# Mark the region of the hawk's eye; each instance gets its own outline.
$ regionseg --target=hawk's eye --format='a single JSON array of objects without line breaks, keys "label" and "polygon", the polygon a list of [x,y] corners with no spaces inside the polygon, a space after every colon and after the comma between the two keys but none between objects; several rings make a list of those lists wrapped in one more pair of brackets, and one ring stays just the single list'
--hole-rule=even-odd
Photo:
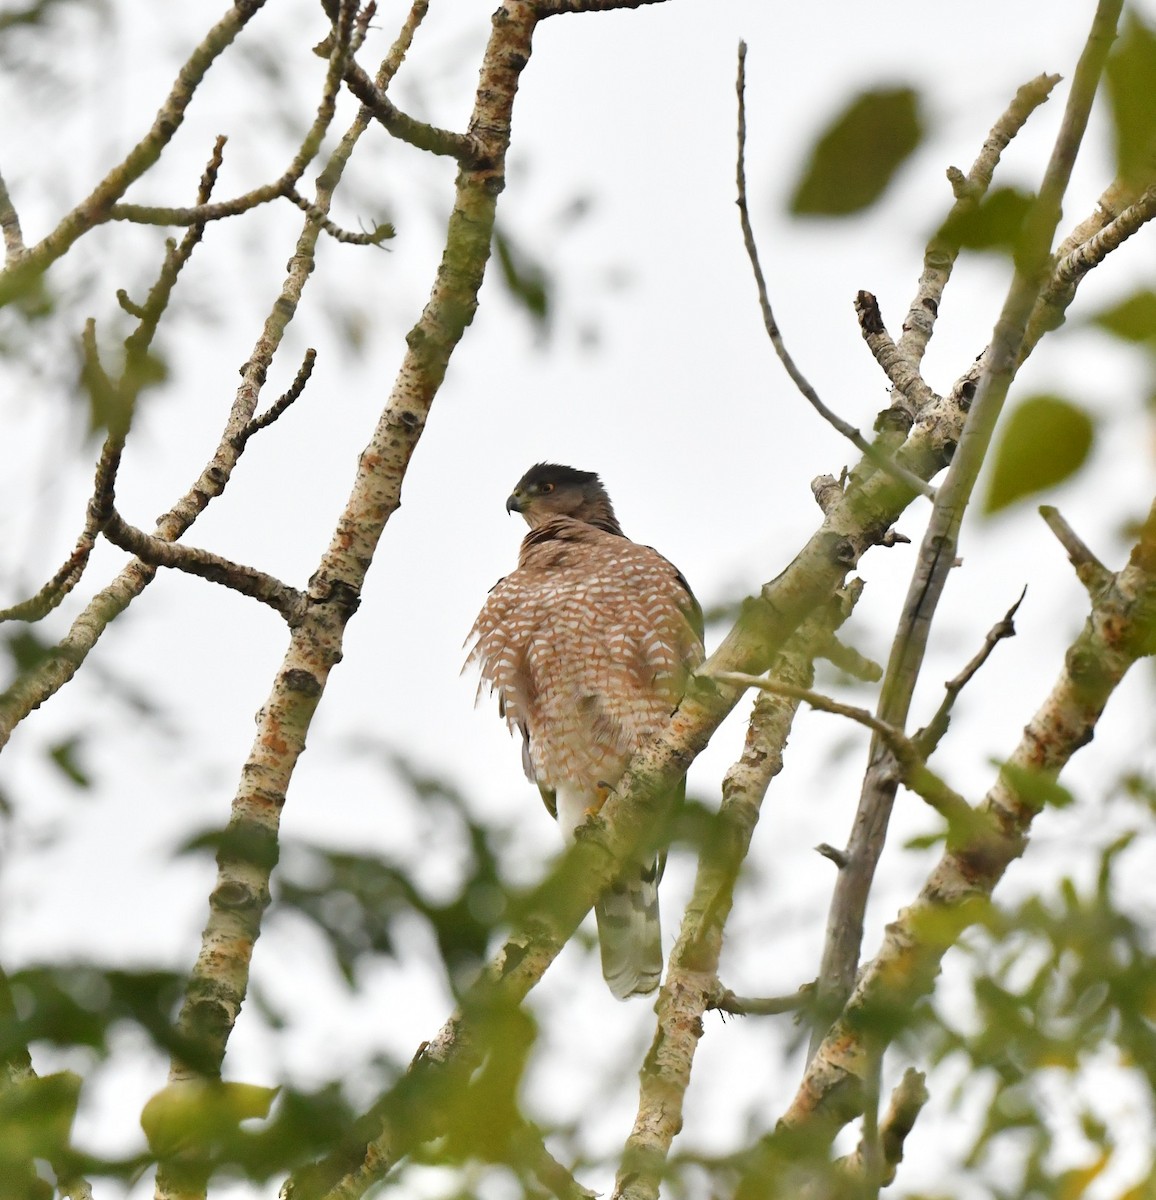
[{"label": "hawk's eye", "polygon": [[555,485],[549,482],[544,482],[539,485],[539,492],[543,495],[547,495],[553,492]]}]

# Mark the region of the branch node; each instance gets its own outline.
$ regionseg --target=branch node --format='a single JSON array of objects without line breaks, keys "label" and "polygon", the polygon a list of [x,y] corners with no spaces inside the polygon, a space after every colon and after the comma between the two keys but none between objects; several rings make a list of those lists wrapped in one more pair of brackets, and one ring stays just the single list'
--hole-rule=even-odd
[{"label": "branch node", "polygon": [[838,849],[825,842],[819,844],[814,847],[815,851],[835,864],[839,870],[845,869],[848,865],[850,860],[848,855],[842,850]]}]

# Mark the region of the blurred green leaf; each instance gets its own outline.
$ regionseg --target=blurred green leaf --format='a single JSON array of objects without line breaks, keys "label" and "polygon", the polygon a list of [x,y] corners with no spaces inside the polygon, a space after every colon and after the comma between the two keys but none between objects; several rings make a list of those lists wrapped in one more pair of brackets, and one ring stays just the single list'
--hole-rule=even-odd
[{"label": "blurred green leaf", "polygon": [[1118,174],[1128,183],[1137,188],[1145,188],[1156,176],[1156,34],[1131,11],[1126,16],[1123,33],[1114,47],[1107,65],[1107,87],[1112,109]]},{"label": "blurred green leaf", "polygon": [[1011,188],[1002,188],[991,191],[977,206],[966,209],[945,221],[938,235],[954,245],[975,250],[995,250],[1011,254],[1015,251],[1028,213],[1034,200],[1033,195]]},{"label": "blurred green leaf", "polygon": [[1132,342],[1151,342],[1156,349],[1156,292],[1142,289],[1116,304],[1093,315],[1089,318],[1092,323],[1124,340]]},{"label": "blurred green leaf", "polygon": [[1053,395],[1038,395],[1022,400],[1006,417],[994,450],[993,466],[983,507],[984,515],[991,515],[1024,497],[1059,484],[1075,473],[1087,458],[1094,439],[1094,424],[1087,412],[1069,401]]},{"label": "blurred green leaf", "polygon": [[26,1078],[0,1091],[0,1169],[5,1168],[7,1163],[33,1157],[57,1160],[67,1152],[82,1081],[78,1075],[67,1071],[41,1077]]},{"label": "blurred green leaf", "polygon": [[6,635],[5,642],[8,653],[18,674],[23,674],[36,668],[56,653],[56,646],[52,643],[42,640],[33,629],[22,629]]},{"label": "blurred green leaf", "polygon": [[237,1131],[242,1120],[265,1118],[280,1088],[197,1077],[168,1084],[146,1102],[140,1116],[140,1123],[152,1152],[159,1158],[165,1158],[189,1148],[206,1151],[216,1142],[227,1139]]},{"label": "blurred green leaf", "polygon": [[83,744],[83,738],[79,735],[73,735],[49,747],[49,758],[68,780],[81,789],[89,789],[92,785],[91,777],[79,763],[79,752]]},{"label": "blurred green leaf", "polygon": [[842,216],[857,212],[871,205],[881,196],[899,167],[919,145],[924,135],[918,93],[910,87],[866,91],[858,95],[828,126],[816,142],[788,205],[792,214]]},{"label": "blurred green leaf", "polygon": [[495,227],[493,235],[493,244],[501,272],[501,277],[509,293],[539,327],[544,327],[548,321],[551,313],[551,281],[546,269],[515,244],[507,234]]},{"label": "blurred green leaf", "polygon": [[1038,808],[1049,806],[1056,808],[1065,808],[1072,804],[1074,800],[1072,793],[1058,783],[1052,775],[1046,772],[1027,769],[1010,763],[1000,764],[1001,772],[1010,783],[1022,800]]}]

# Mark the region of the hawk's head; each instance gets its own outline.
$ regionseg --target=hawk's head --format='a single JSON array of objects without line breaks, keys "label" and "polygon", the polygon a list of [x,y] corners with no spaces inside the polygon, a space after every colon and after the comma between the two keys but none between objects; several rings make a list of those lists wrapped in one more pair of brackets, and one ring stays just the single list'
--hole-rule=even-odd
[{"label": "hawk's head", "polygon": [[564,516],[588,523],[615,534],[622,535],[608,496],[597,474],[554,463],[538,463],[529,469],[515,487],[506,504],[507,511],[520,513],[533,530],[555,517]]}]

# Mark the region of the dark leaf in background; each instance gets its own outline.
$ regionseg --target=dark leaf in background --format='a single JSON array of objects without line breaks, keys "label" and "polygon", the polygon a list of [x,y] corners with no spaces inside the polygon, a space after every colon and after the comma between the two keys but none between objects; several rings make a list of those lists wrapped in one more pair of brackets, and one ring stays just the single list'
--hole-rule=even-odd
[{"label": "dark leaf in background", "polygon": [[68,780],[81,789],[89,789],[92,784],[91,776],[81,767],[79,760],[79,752],[83,744],[83,738],[79,735],[73,735],[49,747],[49,758],[58,769]]},{"label": "dark leaf in background", "polygon": [[1156,33],[1144,25],[1134,12],[1129,12],[1125,19],[1123,33],[1114,47],[1107,65],[1107,84],[1112,112],[1118,173],[1126,183],[1138,189],[1148,186],[1156,177]]},{"label": "dark leaf in background", "polygon": [[1090,319],[1092,323],[1124,340],[1137,343],[1150,342],[1156,350],[1156,291],[1140,290],[1120,302],[1093,315]]},{"label": "dark leaf in background", "polygon": [[992,191],[976,206],[962,212],[945,222],[938,235],[953,245],[975,250],[995,250],[1010,254],[1014,253],[1034,198],[1031,194],[1010,188],[1000,188]]},{"label": "dark leaf in background", "polygon": [[7,634],[4,640],[9,656],[18,675],[33,670],[55,653],[55,644],[41,640],[32,629],[23,629]]},{"label": "dark leaf in background", "polygon": [[172,1019],[183,994],[184,978],[172,972],[110,970],[87,964],[69,966],[31,967],[12,973],[9,979],[9,1004],[0,1005],[0,1058],[7,1062],[17,1059],[30,1043],[43,1041],[62,1046],[87,1046],[102,1054],[108,1053],[108,1032],[117,1022],[130,1022],[148,1033],[160,1050],[195,1056],[195,1050],[176,1034]]},{"label": "dark leaf in background", "polygon": [[1088,413],[1066,399],[1050,395],[1038,395],[1022,400],[1007,416],[999,433],[983,511],[988,516],[1024,497],[1059,484],[1073,475],[1085,461],[1093,443],[1094,425]]},{"label": "dark leaf in background", "polygon": [[493,238],[493,243],[501,273],[501,277],[510,295],[526,312],[537,326],[544,329],[550,317],[551,303],[551,281],[545,268],[514,243],[504,232],[495,227]]},{"label": "dark leaf in background", "polygon": [[865,209],[880,197],[903,162],[918,147],[924,135],[918,93],[905,87],[867,91],[858,95],[818,138],[790,201],[789,211],[797,215],[843,216]]}]

